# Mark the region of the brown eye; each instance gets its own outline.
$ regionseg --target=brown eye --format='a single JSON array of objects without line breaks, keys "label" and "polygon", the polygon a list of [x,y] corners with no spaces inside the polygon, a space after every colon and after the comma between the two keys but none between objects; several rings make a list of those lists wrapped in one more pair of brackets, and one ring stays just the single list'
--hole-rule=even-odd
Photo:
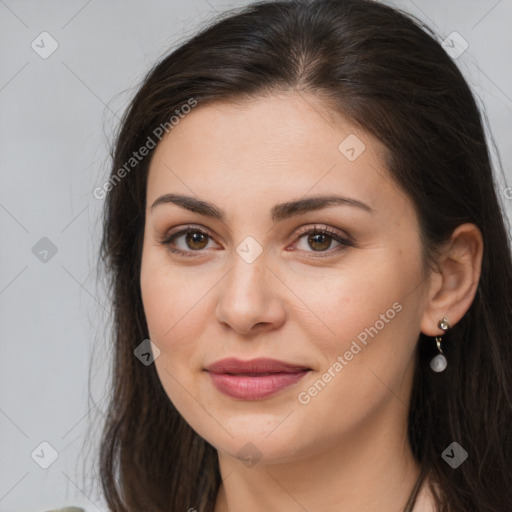
[{"label": "brown eye", "polygon": [[[170,252],[186,256],[194,256],[198,255],[206,249],[209,241],[211,240],[211,236],[207,233],[198,228],[188,226],[187,228],[171,234],[160,241],[161,244],[165,245]],[[179,239],[183,239],[182,243]]]},{"label": "brown eye", "polygon": [[188,248],[196,250],[200,250],[205,248],[207,244],[208,240],[208,235],[201,232],[190,232],[185,234],[185,242]]},{"label": "brown eye", "polygon": [[328,249],[332,242],[332,238],[328,235],[321,233],[316,233],[318,234],[308,235],[307,239],[310,246],[316,250],[322,251]]},{"label": "brown eye", "polygon": [[[339,233],[328,228],[319,228],[315,227],[302,232],[299,238],[300,243],[303,239],[305,247],[298,247],[298,248],[307,252],[326,253],[326,255],[341,251],[347,247],[354,245],[349,239],[345,238]],[[333,240],[339,245],[330,251],[330,250]],[[310,248],[313,250],[308,250]]]},{"label": "brown eye", "polygon": [[[298,239],[297,245],[304,240],[305,248],[297,247],[302,251],[309,253],[317,253],[318,256],[329,256],[354,245],[350,239],[344,237],[339,233],[328,228],[315,226],[306,230],[302,230]],[[184,256],[200,256],[208,246],[208,242],[213,240],[210,234],[200,229],[193,226],[188,226],[187,228],[174,232],[159,241],[161,244],[166,246],[169,252]],[[330,251],[334,240],[339,245]]]}]

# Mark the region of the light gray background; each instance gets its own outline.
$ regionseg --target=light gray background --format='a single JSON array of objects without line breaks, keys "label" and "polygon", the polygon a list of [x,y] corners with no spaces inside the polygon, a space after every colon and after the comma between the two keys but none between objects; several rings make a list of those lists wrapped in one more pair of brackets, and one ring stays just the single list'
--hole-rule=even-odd
[{"label": "light gray background", "polygon": [[[1,259],[0,272],[0,319],[2,332],[0,366],[0,512],[40,511],[69,504],[81,505],[88,511],[107,510],[94,487],[95,475],[88,467],[94,454],[84,447],[88,419],[100,421],[105,407],[106,374],[108,361],[106,320],[108,311],[101,285],[96,283],[96,257],[100,235],[99,213],[104,203],[91,192],[108,177],[108,146],[114,127],[144,74],[163,53],[200,27],[214,12],[251,3],[244,1],[223,3],[213,0],[102,1],[98,0],[48,1],[0,0],[0,167],[1,171],[0,206]],[[512,185],[512,140],[511,0],[407,0],[393,3],[427,21],[443,39],[455,30],[469,42],[469,49],[456,60],[486,109],[490,125],[503,162],[506,178],[499,178],[501,197],[510,218],[512,201],[506,197],[505,188]],[[30,46],[43,30],[49,32],[60,46],[51,56],[44,60]],[[30,455],[44,440],[58,451],[58,459],[47,469],[40,468]],[[46,262],[40,261],[31,250],[42,237],[50,238],[58,252]],[[90,354],[94,355],[90,395],[88,388]],[[92,450],[97,439],[98,428],[91,439]]]}]

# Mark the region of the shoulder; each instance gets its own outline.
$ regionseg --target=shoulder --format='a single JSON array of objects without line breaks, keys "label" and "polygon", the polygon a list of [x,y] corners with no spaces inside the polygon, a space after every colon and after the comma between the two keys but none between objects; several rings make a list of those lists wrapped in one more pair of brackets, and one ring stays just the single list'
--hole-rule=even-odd
[{"label": "shoulder", "polygon": [[86,511],[82,508],[73,506],[69,506],[61,508],[48,510],[44,512],[84,512]]},{"label": "shoulder", "polygon": [[415,505],[412,512],[438,512],[435,506],[435,502],[431,486],[434,485],[427,479],[422,486],[418,494]]}]

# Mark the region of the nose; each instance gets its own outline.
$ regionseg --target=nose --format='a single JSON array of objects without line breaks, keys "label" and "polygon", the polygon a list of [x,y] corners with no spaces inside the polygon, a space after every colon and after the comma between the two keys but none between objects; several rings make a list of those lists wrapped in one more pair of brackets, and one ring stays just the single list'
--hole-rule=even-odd
[{"label": "nose", "polygon": [[284,323],[286,312],[284,305],[284,293],[285,285],[267,265],[266,259],[262,253],[253,263],[248,263],[235,254],[233,266],[220,284],[219,298],[216,310],[216,317],[219,322],[243,335],[249,335],[253,333],[277,329]]}]

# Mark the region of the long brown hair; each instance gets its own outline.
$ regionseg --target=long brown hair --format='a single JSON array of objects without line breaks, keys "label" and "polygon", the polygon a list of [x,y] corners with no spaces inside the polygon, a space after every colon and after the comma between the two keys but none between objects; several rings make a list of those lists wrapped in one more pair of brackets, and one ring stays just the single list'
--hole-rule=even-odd
[{"label": "long brown hair", "polygon": [[[113,512],[212,510],[221,480],[216,450],[191,429],[174,407],[161,386],[154,365],[144,366],[134,355],[134,349],[149,336],[143,308],[139,283],[148,169],[153,150],[120,177],[119,171],[140,147],[192,97],[200,106],[218,101],[233,101],[286,90],[311,93],[323,99],[327,106],[376,136],[388,147],[387,167],[397,184],[411,197],[418,215],[426,264],[434,268],[436,251],[458,225],[468,221],[479,226],[485,242],[480,281],[474,301],[464,317],[446,335],[443,350],[450,364],[445,373],[435,374],[428,367],[436,349],[432,339],[421,334],[418,340],[416,365],[408,424],[409,443],[422,471],[405,510],[411,511],[418,491],[427,476],[436,484],[438,511],[512,511],[512,261],[505,216],[497,196],[481,114],[464,77],[429,29],[412,16],[370,0],[280,0],[271,2],[260,2],[225,13],[160,61],[149,72],[124,115],[116,137],[111,174],[112,182],[105,199],[100,259],[107,278],[113,306],[113,351],[111,396],[104,425],[99,457],[101,482],[108,505]],[[441,456],[446,447],[456,440],[470,455],[461,466],[453,470]]]}]

